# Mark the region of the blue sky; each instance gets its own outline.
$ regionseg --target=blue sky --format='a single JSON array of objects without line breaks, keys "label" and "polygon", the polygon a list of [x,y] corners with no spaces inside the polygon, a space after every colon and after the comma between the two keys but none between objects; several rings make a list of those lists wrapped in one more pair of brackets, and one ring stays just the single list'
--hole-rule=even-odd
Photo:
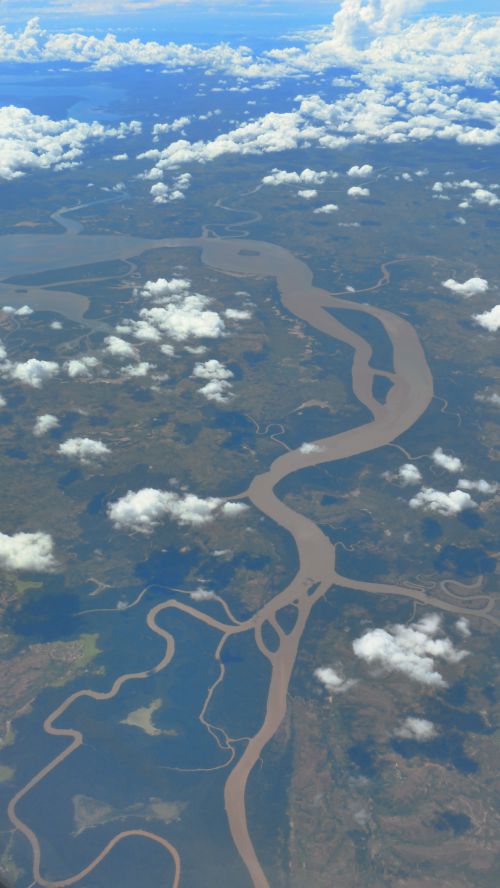
[{"label": "blue sky", "polygon": [[[296,28],[314,27],[329,22],[340,5],[340,0],[274,0],[184,0],[180,3],[175,0],[0,0],[0,22],[9,25],[21,24],[32,15],[40,15],[43,25],[50,29],[80,28],[85,31],[98,33],[110,29],[145,37],[179,40],[208,40],[233,35],[249,35],[271,37]],[[498,14],[498,0],[433,0],[418,15],[439,14],[465,14],[469,12],[484,14]],[[151,4],[153,8],[144,8],[144,4]]]},{"label": "blue sky", "polygon": [[[125,41],[136,37],[142,41],[155,40],[161,43],[172,42],[212,45],[224,40],[232,45],[249,44],[263,48],[278,45],[280,37],[316,28],[329,23],[341,4],[339,0],[244,0],[186,0],[180,3],[175,0],[136,0],[159,4],[150,9],[116,11],[118,3],[135,4],[135,0],[0,0],[0,23],[13,30],[23,27],[30,16],[39,15],[43,28],[54,32],[79,30],[84,33],[99,36],[111,31]],[[499,0],[435,0],[428,4],[413,17],[435,14],[497,14]],[[99,14],[74,12],[76,5],[91,9],[99,9]],[[112,8],[115,12],[103,14],[103,10]],[[66,7],[71,11],[61,11],[62,6]]]}]

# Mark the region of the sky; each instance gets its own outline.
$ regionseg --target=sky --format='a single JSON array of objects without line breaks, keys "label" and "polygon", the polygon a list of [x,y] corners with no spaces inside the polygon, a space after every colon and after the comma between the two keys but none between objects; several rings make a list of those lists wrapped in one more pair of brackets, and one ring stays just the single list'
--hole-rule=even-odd
[{"label": "sky", "polygon": [[[0,0],[0,22],[7,24],[24,23],[31,15],[39,15],[45,28],[51,29],[80,28],[88,32],[99,33],[109,28],[116,32],[135,34],[142,38],[164,36],[168,39],[200,41],[218,39],[223,35],[272,37],[298,29],[317,26],[328,23],[341,4],[335,0],[311,0],[305,4],[302,0],[180,0],[84,0]],[[498,0],[432,0],[416,13],[420,16],[439,11],[440,14],[464,14],[471,12],[482,14],[498,13]]]}]

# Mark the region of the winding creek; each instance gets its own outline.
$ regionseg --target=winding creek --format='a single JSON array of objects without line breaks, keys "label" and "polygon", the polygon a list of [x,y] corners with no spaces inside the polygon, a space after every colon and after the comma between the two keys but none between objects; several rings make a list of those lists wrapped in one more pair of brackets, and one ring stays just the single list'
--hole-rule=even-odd
[{"label": "winding creek", "polygon": [[[120,258],[129,259],[151,249],[197,248],[206,266],[229,274],[275,278],[283,306],[306,323],[352,348],[352,385],[357,400],[369,409],[372,419],[359,427],[315,441],[316,448],[310,454],[291,449],[277,457],[265,472],[258,475],[237,498],[244,499],[291,534],[298,552],[299,569],[291,583],[245,622],[237,622],[226,607],[224,622],[176,599],[168,599],[148,611],[148,628],[165,640],[165,655],[151,671],[119,676],[108,692],[80,691],[67,698],[44,722],[45,732],[68,741],[68,746],[29,781],[11,800],[8,811],[11,822],[26,838],[32,847],[34,884],[50,888],[64,888],[83,880],[108,854],[117,843],[140,836],[162,845],[174,864],[173,888],[181,885],[181,861],[178,852],[164,836],[141,830],[120,831],[82,871],[53,882],[42,877],[40,840],[17,813],[18,802],[84,742],[81,732],[55,725],[77,700],[86,697],[102,703],[116,696],[126,682],[139,681],[168,667],[175,654],[175,638],[157,622],[170,608],[183,612],[187,619],[199,620],[221,632],[215,656],[218,663],[218,677],[209,689],[199,718],[221,748],[228,750],[225,807],[231,835],[254,888],[270,888],[252,841],[246,813],[246,787],[253,768],[277,731],[286,713],[288,689],[302,635],[314,604],[335,585],[383,595],[397,595],[453,613],[475,616],[500,624],[490,612],[494,602],[480,592],[480,585],[472,587],[482,605],[474,607],[474,599],[461,600],[443,585],[447,599],[430,598],[424,586],[361,582],[341,576],[336,569],[336,548],[316,523],[283,503],[274,492],[280,481],[301,469],[343,459],[387,445],[411,427],[425,411],[433,396],[433,380],[419,339],[412,325],[389,311],[344,297],[353,294],[333,294],[314,286],[312,272],[307,265],[281,246],[243,238],[182,238],[152,241],[130,237],[85,235],[68,225],[66,235],[10,235],[0,238],[0,267],[8,268],[7,275],[22,275],[27,246],[30,254],[30,273]],[[253,633],[256,645],[272,666],[265,715],[257,734],[247,739],[242,753],[236,747],[237,741],[207,720],[210,700],[224,682],[225,668],[221,655],[227,638],[245,632]],[[345,308],[375,317],[385,329],[393,348],[393,372],[376,371],[369,365],[373,353],[368,342],[339,321],[331,311]],[[385,375],[392,385],[383,404],[373,396],[374,376]],[[46,289],[53,311],[55,298],[59,299],[61,313],[75,311],[74,318],[82,320],[82,303],[71,305]],[[292,628],[285,632],[278,616],[284,608],[293,608],[296,616]],[[385,265],[382,279],[370,289],[379,288],[390,274]],[[275,642],[271,649],[265,641],[270,626]],[[22,300],[29,302],[29,287]]]}]

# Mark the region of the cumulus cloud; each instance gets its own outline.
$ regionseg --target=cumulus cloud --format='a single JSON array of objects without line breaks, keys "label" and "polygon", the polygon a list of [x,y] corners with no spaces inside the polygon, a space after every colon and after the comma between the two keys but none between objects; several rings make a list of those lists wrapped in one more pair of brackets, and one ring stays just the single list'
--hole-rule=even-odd
[{"label": "cumulus cloud", "polygon": [[437,732],[433,723],[426,719],[415,717],[408,717],[402,722],[401,726],[394,731],[395,736],[400,738],[413,740],[419,742],[425,742],[433,739],[437,736]]},{"label": "cumulus cloud", "polygon": [[132,364],[122,367],[121,372],[123,375],[131,378],[142,377],[147,376],[150,371],[157,366],[145,361],[136,364]]},{"label": "cumulus cloud", "polygon": [[490,332],[497,332],[500,328],[500,303],[491,309],[482,313],[474,315],[473,316],[474,321],[480,326]]},{"label": "cumulus cloud", "polygon": [[60,424],[58,418],[52,414],[44,414],[37,417],[33,430],[33,434],[38,437],[43,436],[51,430],[58,427]]},{"label": "cumulus cloud", "polygon": [[347,175],[351,177],[358,178],[365,178],[370,177],[373,173],[373,166],[369,164],[364,164],[362,165],[354,165],[347,171]]},{"label": "cumulus cloud", "polygon": [[460,633],[463,637],[469,637],[471,634],[470,625],[468,619],[464,617],[460,617],[455,623],[455,627]]},{"label": "cumulus cloud", "polygon": [[112,335],[105,338],[105,351],[114,357],[122,359],[131,359],[138,360],[139,356],[137,349],[130,343],[117,336]]},{"label": "cumulus cloud", "polygon": [[468,652],[457,650],[449,638],[445,636],[442,630],[440,616],[431,614],[410,625],[396,624],[384,629],[369,630],[353,642],[354,653],[370,665],[377,666],[389,672],[399,672],[413,679],[429,686],[446,687],[446,683],[436,666],[436,660],[442,660],[448,663],[456,664],[465,658]]},{"label": "cumulus cloud", "polygon": [[500,395],[494,392],[493,393],[485,394],[480,393],[475,395],[475,399],[481,402],[493,404],[495,406],[500,407]]},{"label": "cumulus cloud", "polygon": [[317,453],[321,452],[325,449],[315,443],[309,442],[303,442],[298,449],[300,453],[306,454]]},{"label": "cumulus cloud", "polygon": [[460,479],[457,485],[459,489],[468,491],[473,490],[484,494],[491,495],[495,494],[499,488],[499,484],[488,482],[483,479],[473,481],[465,479]]},{"label": "cumulus cloud", "polygon": [[431,454],[431,458],[434,464],[446,470],[451,473],[456,473],[463,470],[463,466],[462,461],[458,458],[445,453],[441,447],[437,447]]},{"label": "cumulus cloud", "polygon": [[395,480],[400,482],[402,486],[405,486],[413,484],[418,484],[422,481],[422,476],[418,468],[413,464],[409,463],[405,463],[398,469],[396,473],[384,472],[383,477],[390,482]]},{"label": "cumulus cloud", "polygon": [[111,452],[110,448],[101,441],[88,438],[89,437],[77,437],[70,438],[60,444],[58,450],[60,454],[72,459],[75,459],[84,464],[91,463],[109,455]]},{"label": "cumulus cloud", "polygon": [[201,601],[212,600],[216,598],[215,593],[202,587],[198,587],[197,589],[192,591],[188,593],[191,598],[196,601]]},{"label": "cumulus cloud", "polygon": [[184,192],[188,189],[192,178],[189,173],[183,173],[174,178],[171,184],[166,184],[162,182],[157,182],[151,187],[150,192],[154,199],[153,202],[156,204],[166,204],[174,201],[183,200],[185,196]]},{"label": "cumulus cloud", "polygon": [[410,507],[414,509],[422,508],[427,511],[435,512],[446,517],[452,517],[467,509],[474,508],[477,504],[471,497],[469,493],[459,489],[447,493],[430,488],[424,487],[409,502]]},{"label": "cumulus cloud", "polygon": [[21,307],[16,309],[15,307],[8,305],[4,305],[1,310],[5,313],[14,315],[19,317],[23,317],[30,316],[35,311],[28,305],[24,305]]},{"label": "cumulus cloud", "polygon": [[264,185],[276,186],[290,184],[321,185],[329,178],[335,177],[337,174],[327,171],[314,171],[308,168],[299,173],[294,171],[290,172],[274,168],[271,173],[261,178]]},{"label": "cumulus cloud", "polygon": [[231,384],[228,380],[234,378],[234,374],[226,367],[222,363],[215,359],[211,359],[203,363],[196,363],[192,374],[195,378],[207,380],[206,384],[198,390],[202,394],[209,400],[213,400],[222,403],[226,403],[230,400],[231,392]]},{"label": "cumulus cloud", "polygon": [[145,342],[159,342],[161,339],[161,334],[152,324],[144,320],[125,319],[119,324],[117,324],[115,329],[117,333],[133,336],[136,339]]},{"label": "cumulus cloud", "polygon": [[314,214],[330,214],[338,211],[338,205],[331,203],[329,203],[315,209],[313,211]]},{"label": "cumulus cloud", "polygon": [[245,504],[240,502],[226,501],[222,507],[222,514],[228,517],[235,517],[239,515],[248,509],[248,506]]},{"label": "cumulus cloud", "polygon": [[441,282],[443,286],[452,291],[467,298],[484,293],[488,290],[488,280],[478,277],[472,277],[464,282],[460,283],[451,278]]},{"label": "cumulus cloud", "polygon": [[81,358],[70,360],[64,363],[64,368],[67,374],[70,378],[76,378],[80,377],[89,378],[92,376],[92,371],[99,363],[96,357],[90,356],[82,356]]},{"label": "cumulus cloud", "polygon": [[183,293],[162,298],[161,303],[150,308],[144,308],[139,312],[142,319],[165,335],[179,342],[192,338],[199,339],[214,339],[224,335],[225,329],[224,321],[217,312],[207,309],[212,300],[200,293]]},{"label": "cumulus cloud", "polygon": [[36,359],[32,358],[24,362],[9,365],[7,371],[13,380],[37,389],[41,388],[44,383],[51,379],[59,373],[59,365],[55,362]]},{"label": "cumulus cloud", "polygon": [[367,197],[371,194],[369,188],[359,186],[352,186],[347,190],[347,194],[352,197]]},{"label": "cumulus cloud", "polygon": [[357,683],[355,679],[346,679],[334,669],[330,667],[319,667],[314,670],[314,675],[316,678],[325,688],[328,692],[344,693],[347,691]]},{"label": "cumulus cloud", "polygon": [[[58,170],[77,165],[82,157],[86,144],[112,137],[116,137],[140,132],[140,125],[137,121],[127,124],[122,123],[117,127],[107,127],[97,122],[87,123],[72,119],[54,120],[46,115],[38,115],[25,108],[8,105],[0,108],[0,179],[10,180],[21,177],[31,170],[44,170],[52,168]],[[5,31],[0,29],[0,58]]]},{"label": "cumulus cloud", "polygon": [[180,278],[172,278],[170,281],[164,278],[160,278],[155,281],[147,281],[142,289],[140,294],[143,298],[150,299],[157,301],[163,297],[167,297],[183,295],[190,289],[191,283],[189,280]]},{"label": "cumulus cloud", "polygon": [[159,136],[164,134],[181,130],[191,122],[191,118],[187,116],[182,116],[170,122],[159,123],[153,124],[152,132],[154,136]]},{"label": "cumulus cloud", "polygon": [[317,197],[318,193],[317,189],[302,189],[297,192],[297,196],[301,197],[301,198],[309,200]]},{"label": "cumulus cloud", "polygon": [[164,517],[168,517],[180,524],[197,526],[212,521],[218,512],[229,517],[234,517],[246,507],[242,504],[225,502],[218,497],[201,498],[191,493],[179,494],[175,492],[150,488],[144,488],[136,492],[131,491],[108,506],[108,516],[117,529],[147,533],[151,533]]},{"label": "cumulus cloud", "polygon": [[[404,21],[424,4],[418,0],[344,0],[330,24],[305,36],[304,45],[273,48],[257,56],[246,46],[232,47],[222,44],[207,48],[133,39],[125,42],[110,32],[102,37],[90,36],[77,32],[49,33],[41,30],[38,20],[32,19],[20,34],[11,34],[4,29],[0,33],[0,58],[4,61],[53,62],[57,60],[78,63],[104,70],[125,65],[162,65],[165,71],[199,66],[211,72],[219,71],[236,78],[258,80],[261,86],[289,77],[315,74],[342,67],[357,70],[357,78],[367,83],[416,83],[462,81],[475,86],[488,85],[499,69],[498,49],[500,24],[497,17],[480,15],[429,16]],[[435,119],[441,119],[443,128],[453,126],[450,119],[438,105],[433,110],[432,120],[421,123],[420,130],[432,128]],[[481,127],[474,118],[466,135],[469,140],[481,137]],[[412,116],[422,117],[422,105],[417,103]],[[342,77],[340,85],[350,87],[351,81]],[[84,0],[98,7],[97,0]],[[158,3],[162,0],[146,0],[150,3]],[[130,5],[134,0],[120,0]]]},{"label": "cumulus cloud", "polygon": [[224,316],[229,320],[247,320],[251,319],[252,315],[251,311],[244,309],[233,309],[229,308],[224,311]]},{"label": "cumulus cloud", "polygon": [[[380,71],[372,85],[328,103],[318,95],[298,96],[295,109],[284,112],[270,112],[254,120],[243,123],[209,140],[192,142],[182,139],[172,142],[160,151],[156,149],[141,155],[156,162],[145,176],[160,180],[166,171],[178,169],[182,165],[197,163],[204,164],[229,155],[261,155],[316,146],[332,150],[352,144],[386,142],[392,144],[436,138],[456,141],[460,144],[492,145],[500,143],[500,107],[498,102],[483,102],[461,96],[463,86],[423,85],[417,81],[402,83],[384,83]],[[304,184],[302,174],[276,169],[263,180],[265,185]],[[479,201],[477,190],[470,192],[470,200]],[[477,119],[483,120],[483,126],[476,126]],[[306,184],[314,185],[314,179]]]},{"label": "cumulus cloud", "polygon": [[53,542],[51,536],[42,532],[30,533],[20,532],[12,535],[0,533],[0,568],[11,571],[25,571],[46,572],[52,570],[56,564],[53,553]]},{"label": "cumulus cloud", "polygon": [[477,188],[472,192],[472,196],[478,203],[485,204],[491,207],[500,205],[500,200],[497,195],[493,192],[489,190],[482,188]]}]

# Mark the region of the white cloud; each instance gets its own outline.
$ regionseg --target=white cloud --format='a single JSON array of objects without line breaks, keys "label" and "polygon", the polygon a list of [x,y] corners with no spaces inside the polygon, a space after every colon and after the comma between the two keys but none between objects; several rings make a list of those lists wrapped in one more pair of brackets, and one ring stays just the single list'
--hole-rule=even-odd
[{"label": "white cloud", "polygon": [[347,691],[357,683],[355,679],[346,679],[331,667],[319,667],[314,670],[314,675],[317,679],[325,688],[328,692],[344,693]]},{"label": "white cloud", "polygon": [[120,153],[122,154],[117,154],[112,156],[112,160],[117,161],[124,161],[128,159],[128,154],[126,153]]},{"label": "white cloud", "polygon": [[338,205],[331,203],[329,203],[315,209],[313,211],[314,214],[330,214],[338,210]]},{"label": "white cloud", "polygon": [[488,289],[488,280],[478,277],[473,277],[462,283],[460,283],[451,278],[441,282],[443,286],[467,298],[486,292]]},{"label": "white cloud", "polygon": [[152,132],[154,136],[157,136],[171,132],[175,132],[181,130],[191,122],[191,118],[187,116],[182,116],[175,119],[169,123],[157,123],[153,125]]},{"label": "white cloud", "polygon": [[433,723],[426,719],[414,717],[407,717],[399,728],[394,731],[395,736],[406,739],[414,740],[418,742],[425,742],[433,739],[437,736],[437,732]]},{"label": "white cloud", "polygon": [[421,508],[427,511],[432,511],[444,516],[449,517],[456,515],[466,509],[473,508],[477,505],[468,493],[458,489],[447,493],[430,488],[423,487],[409,502],[410,507],[414,509]]},{"label": "white cloud", "polygon": [[431,457],[433,463],[439,467],[443,468],[451,473],[456,473],[463,470],[463,462],[458,458],[445,453],[441,447],[438,447],[432,452]]},{"label": "white cloud", "polygon": [[[122,123],[117,127],[106,127],[99,122],[86,123],[73,119],[54,120],[45,115],[34,114],[26,108],[9,105],[0,108],[0,179],[11,180],[22,176],[33,169],[44,170],[52,168],[58,170],[77,165],[80,161],[87,143],[139,132],[140,124],[135,121],[129,124]],[[5,32],[0,28],[0,58],[2,54],[2,43],[5,50]]]},{"label": "white cloud", "polygon": [[271,173],[261,178],[264,185],[276,186],[290,184],[321,185],[329,178],[336,177],[336,173],[325,171],[314,171],[308,168],[299,173],[294,171],[290,172],[274,168]]},{"label": "white cloud", "polygon": [[27,571],[44,572],[52,570],[56,565],[53,553],[53,542],[51,536],[42,532],[30,533],[21,532],[11,535],[0,533],[0,567],[6,570],[15,571]]},{"label": "white cloud", "polygon": [[365,178],[370,177],[373,173],[373,166],[369,164],[364,164],[359,166],[357,165],[352,166],[347,172],[347,176],[358,178]]},{"label": "white cloud", "polygon": [[49,431],[56,428],[60,425],[58,418],[54,415],[50,414],[44,414],[37,417],[33,430],[33,434],[38,437],[45,435]]},{"label": "white cloud", "polygon": [[471,634],[470,625],[468,619],[465,617],[460,617],[455,624],[456,629],[458,630],[463,637],[469,637]]},{"label": "white cloud", "polygon": [[225,325],[223,319],[214,310],[207,310],[207,306],[212,302],[209,298],[201,294],[191,294],[186,291],[182,291],[176,295],[162,297],[154,307],[141,309],[140,317],[165,335],[177,341],[183,341],[190,338],[217,338],[225,334]]},{"label": "white cloud", "polygon": [[8,371],[11,378],[24,384],[34,388],[41,388],[42,384],[51,379],[59,373],[59,367],[57,363],[52,361],[48,361],[31,358],[25,362],[9,365]]},{"label": "white cloud", "polygon": [[347,190],[347,194],[352,197],[367,197],[371,194],[369,188],[359,186],[352,186]]},{"label": "white cloud", "polygon": [[70,438],[60,444],[58,450],[60,454],[79,461],[84,464],[99,460],[109,455],[111,452],[110,448],[101,441],[92,439],[85,437]]},{"label": "white cloud", "polygon": [[314,443],[310,442],[303,442],[298,449],[300,453],[307,454],[323,452],[324,448]]},{"label": "white cloud", "polygon": [[318,193],[317,189],[302,189],[297,192],[297,196],[301,197],[301,198],[309,200],[317,197]]},{"label": "white cloud", "polygon": [[467,656],[467,652],[457,650],[449,638],[443,636],[440,617],[435,614],[425,616],[417,622],[409,625],[398,624],[390,626],[386,629],[378,629],[370,630],[353,642],[354,653],[370,665],[378,666],[389,672],[393,671],[402,673],[415,680],[430,686],[445,687],[446,683],[437,668],[435,661],[440,659],[448,663],[457,663]]},{"label": "white cloud", "polygon": [[246,504],[239,502],[227,501],[222,507],[222,513],[226,516],[231,517],[235,517],[241,514],[249,508]]},{"label": "white cloud", "polygon": [[200,587],[195,590],[189,592],[189,596],[196,601],[201,601],[212,600],[216,598],[215,592],[205,589],[202,587]]},{"label": "white cloud", "polygon": [[207,384],[197,390],[209,400],[213,400],[222,403],[226,403],[230,400],[231,392],[231,384],[228,380],[233,378],[234,374],[220,362],[215,359],[211,359],[203,363],[196,363],[192,374],[195,378],[207,380]]},{"label": "white cloud", "polygon": [[141,292],[141,296],[147,299],[158,300],[164,297],[183,295],[190,289],[191,283],[188,279],[174,278],[170,280],[164,278],[160,278],[155,281],[147,281]]},{"label": "white cloud", "polygon": [[485,204],[492,207],[500,205],[500,200],[497,195],[493,192],[482,188],[478,188],[472,192],[472,197],[481,204]]},{"label": "white cloud", "polygon": [[132,344],[121,338],[112,335],[105,338],[104,342],[105,344],[105,349],[111,356],[123,359],[131,359],[138,360],[139,356],[137,349]]},{"label": "white cloud", "polygon": [[[400,83],[384,82],[382,71],[370,86],[328,103],[318,95],[298,96],[296,109],[284,112],[271,112],[216,136],[212,140],[191,142],[185,139],[173,142],[161,151],[145,152],[142,156],[155,160],[155,165],[145,176],[160,179],[165,171],[193,163],[207,163],[228,155],[259,155],[309,147],[313,144],[333,151],[351,144],[384,142],[398,143],[431,139],[454,140],[460,144],[481,145],[500,143],[500,102],[486,102],[462,97],[462,85],[448,86],[440,83],[431,87],[415,81]],[[276,169],[263,179],[264,185],[303,184],[302,174]],[[476,126],[477,119],[483,119],[484,127]],[[476,188],[470,199],[479,200]]]},{"label": "white cloud", "polygon": [[473,481],[465,479],[460,479],[457,485],[459,489],[468,491],[473,490],[484,494],[491,495],[495,494],[497,492],[499,485],[495,483],[488,482],[483,479]]},{"label": "white cloud", "polygon": [[136,339],[145,342],[159,342],[161,339],[161,335],[157,329],[151,324],[144,320],[139,320],[126,319],[121,323],[116,325],[116,332],[122,334],[131,335]]},{"label": "white cloud", "polygon": [[232,518],[242,511],[240,503],[230,503],[216,497],[211,497],[204,499],[189,493],[184,494],[152,488],[144,488],[136,492],[131,491],[108,506],[108,516],[116,528],[144,533],[150,533],[166,515],[181,524],[197,526],[212,520],[218,511]]},{"label": "white cloud", "polygon": [[488,311],[479,314],[473,315],[473,318],[476,323],[485,329],[490,332],[497,332],[500,328],[500,303]]},{"label": "white cloud", "polygon": [[[104,37],[90,36],[77,32],[49,33],[41,30],[37,19],[32,19],[21,33],[13,36],[4,29],[0,30],[0,58],[4,61],[63,61],[80,63],[104,70],[125,65],[163,65],[165,71],[190,68],[199,66],[212,73],[218,71],[236,78],[259,80],[262,87],[287,77],[314,74],[344,67],[357,70],[357,77],[368,83],[425,83],[431,81],[463,81],[474,86],[487,86],[499,70],[498,50],[500,23],[496,16],[458,14],[444,16],[432,15],[404,21],[424,4],[418,0],[344,0],[331,24],[304,35],[304,43],[299,46],[287,45],[267,50],[257,57],[247,46],[233,47],[221,44],[207,48],[133,39],[125,42],[109,31]],[[481,126],[474,120],[467,137],[488,140],[488,133],[481,133]],[[83,0],[87,6],[102,7],[96,0]],[[121,5],[132,8],[133,0],[120,0]],[[439,117],[440,105],[432,109],[434,117]],[[142,0],[150,4],[158,4],[162,0]],[[417,103],[414,114],[423,107]],[[350,84],[345,77],[341,85]],[[75,4],[68,4],[74,12]]]},{"label": "white cloud", "polygon": [[60,321],[54,321],[50,323],[50,328],[54,330],[61,330],[63,325],[62,324]]},{"label": "white cloud", "polygon": [[384,472],[383,477],[390,482],[395,480],[400,482],[402,486],[405,486],[413,484],[419,484],[422,479],[421,473],[415,464],[405,463],[398,469],[396,473]]},{"label": "white cloud", "polygon": [[397,474],[399,479],[404,486],[411,484],[415,484],[420,482],[422,478],[420,471],[414,464],[406,463],[399,468]]},{"label": "white cloud", "polygon": [[140,362],[134,365],[130,364],[122,367],[121,372],[125,376],[133,378],[138,377],[143,377],[147,376],[150,371],[157,366],[145,361],[144,362]]},{"label": "white cloud", "polygon": [[70,360],[64,363],[64,368],[70,378],[76,378],[80,377],[89,378],[92,376],[92,371],[99,363],[96,357],[90,356],[82,356],[82,358]]},{"label": "white cloud", "polygon": [[0,408],[4,407],[8,404],[7,403],[6,399],[2,396],[0,394]]},{"label": "white cloud", "polygon": [[[153,203],[160,204],[166,204],[174,201],[183,200],[185,196],[184,193],[189,187],[191,180],[191,174],[187,173],[183,173],[173,179],[172,183],[168,185],[162,182],[157,182],[151,187],[150,192],[154,199]],[[146,174],[146,178],[151,178],[150,174]],[[153,170],[158,169],[154,166]]]},{"label": "white cloud", "polygon": [[248,320],[252,318],[252,314],[250,310],[237,309],[233,309],[229,308],[224,311],[224,316],[229,320]]},{"label": "white cloud", "polygon": [[17,309],[12,306],[6,305],[1,309],[4,313],[22,317],[30,316],[34,311],[29,305],[24,305]]},{"label": "white cloud", "polygon": [[493,404],[495,406],[500,407],[500,395],[494,392],[489,394],[482,394],[480,393],[475,395],[475,399],[481,402]]}]

